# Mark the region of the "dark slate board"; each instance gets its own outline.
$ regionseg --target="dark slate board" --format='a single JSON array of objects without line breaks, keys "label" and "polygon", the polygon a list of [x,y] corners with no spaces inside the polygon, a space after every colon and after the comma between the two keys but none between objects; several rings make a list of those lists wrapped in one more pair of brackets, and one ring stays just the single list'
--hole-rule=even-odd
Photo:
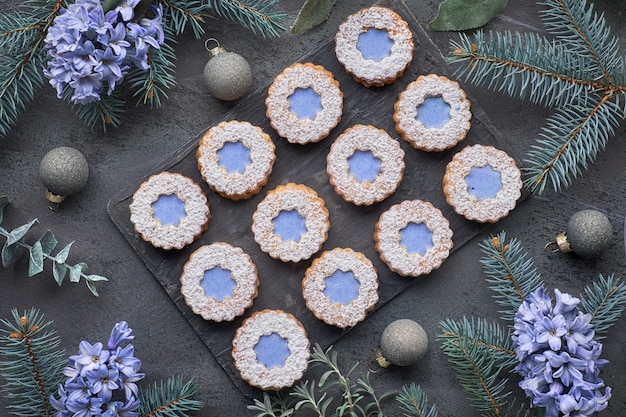
[{"label": "dark slate board", "polygon": [[[322,251],[340,247],[349,247],[365,254],[378,269],[380,284],[378,309],[416,280],[402,277],[392,272],[380,259],[375,251],[372,237],[375,223],[384,210],[404,200],[419,199],[430,202],[441,210],[450,222],[454,235],[454,252],[485,227],[456,215],[446,203],[442,188],[442,179],[446,165],[454,154],[464,146],[480,143],[504,149],[498,134],[476,102],[472,100],[472,126],[467,138],[453,149],[439,153],[427,153],[413,149],[396,134],[392,117],[394,104],[400,92],[420,75],[434,73],[451,77],[450,70],[439,50],[431,41],[422,27],[400,0],[386,0],[378,3],[392,8],[408,22],[414,34],[415,52],[412,64],[395,84],[379,88],[365,88],[346,74],[334,55],[334,40],[330,39],[298,61],[322,65],[334,74],[344,93],[344,108],[341,122],[326,139],[314,144],[294,145],[276,135],[265,116],[265,89],[243,100],[223,120],[244,120],[261,127],[271,136],[276,146],[277,157],[269,182],[259,194],[248,200],[236,202],[221,198],[204,183],[197,169],[195,153],[202,132],[171,157],[143,176],[132,180],[118,196],[110,201],[108,209],[110,217],[189,322],[242,393],[250,398],[260,393],[240,379],[231,359],[231,341],[236,329],[252,312],[269,308],[290,312],[299,319],[307,330],[311,343],[326,348],[341,337],[345,331],[329,326],[318,320],[308,311],[302,298],[300,283],[306,269],[314,258],[294,264],[274,260],[261,251],[250,230],[253,211],[269,189],[288,182],[302,183],[312,187],[325,201],[330,214],[331,227]],[[358,207],[341,199],[329,183],[326,171],[326,155],[333,140],[347,128],[357,123],[370,124],[383,129],[399,140],[405,152],[406,171],[397,192],[384,201],[368,207]],[[219,241],[225,241],[243,248],[251,257],[257,266],[260,280],[259,295],[245,315],[231,323],[219,324],[205,321],[186,306],[180,292],[179,278],[184,264],[192,252],[200,246]],[[168,252],[154,248],[136,235],[129,220],[129,206],[133,193],[147,177],[165,170],[182,173],[200,183],[208,196],[212,217],[208,230],[195,242],[184,250]]]}]

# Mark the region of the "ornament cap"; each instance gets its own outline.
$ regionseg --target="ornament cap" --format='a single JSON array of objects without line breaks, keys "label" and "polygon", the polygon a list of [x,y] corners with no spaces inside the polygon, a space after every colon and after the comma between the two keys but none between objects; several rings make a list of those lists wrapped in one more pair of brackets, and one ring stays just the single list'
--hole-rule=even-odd
[{"label": "ornament cap", "polygon": [[[204,45],[206,50],[208,51],[210,59],[211,58],[223,53],[227,51],[222,47],[220,45],[218,40],[214,38],[210,38],[206,40]],[[212,43],[216,44],[214,45],[216,46],[211,46]]]},{"label": "ornament cap", "polygon": [[561,232],[563,233],[558,234],[555,239],[558,247],[561,252],[565,252],[565,253],[573,251],[568,240],[567,241],[567,236],[566,232]]},{"label": "ornament cap", "polygon": [[392,363],[384,357],[381,350],[378,350],[375,355],[375,360],[378,365],[382,368],[386,368],[391,367]]}]

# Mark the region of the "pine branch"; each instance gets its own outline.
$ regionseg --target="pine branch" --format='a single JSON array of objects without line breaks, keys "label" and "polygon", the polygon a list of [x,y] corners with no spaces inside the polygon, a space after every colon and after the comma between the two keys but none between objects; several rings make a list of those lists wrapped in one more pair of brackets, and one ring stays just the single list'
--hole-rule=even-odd
[{"label": "pine branch", "polygon": [[12,414],[22,417],[48,417],[53,415],[54,411],[50,405],[49,400],[51,394],[56,391],[63,378],[62,370],[65,363],[64,352],[58,349],[60,340],[55,331],[49,328],[52,322],[45,322],[42,314],[36,309],[27,310],[21,317],[15,308],[12,312],[14,322],[4,319],[0,321],[4,328],[0,328],[0,375],[5,381],[1,388],[5,393],[5,397],[10,403],[7,407]]},{"label": "pine branch", "polygon": [[511,338],[509,332],[496,324],[489,324],[484,320],[469,320],[465,318],[459,323],[449,319],[440,323],[441,334],[439,338],[442,350],[455,370],[461,386],[470,397],[474,405],[482,412],[488,412],[495,417],[509,417],[505,412],[507,397],[511,394],[506,389],[508,379],[502,375],[510,371],[516,359],[511,346]]},{"label": "pine branch", "polygon": [[547,120],[547,126],[542,128],[541,138],[530,149],[525,160],[528,166],[522,169],[527,174],[524,183],[531,191],[541,194],[550,183],[555,192],[570,186],[574,179],[580,176],[596,158],[598,153],[604,150],[608,141],[615,133],[623,116],[623,111],[618,104],[610,101],[611,95],[605,95],[595,106],[583,107],[574,105],[561,107]]},{"label": "pine branch", "polygon": [[568,186],[596,159],[597,153],[605,148],[607,142],[626,115],[626,107],[623,101],[626,94],[626,61],[619,53],[619,41],[611,35],[603,16],[594,11],[592,4],[579,0],[545,0],[541,18],[546,28],[556,39],[551,39],[535,34],[490,33],[488,38],[481,30],[472,37],[461,35],[459,42],[452,42],[448,62],[461,64],[454,73],[475,84],[506,93],[513,97],[549,107],[557,107],[556,113],[550,117],[539,138],[527,155],[524,184],[533,192],[543,194],[549,184],[557,192]]},{"label": "pine branch", "polygon": [[208,3],[217,15],[231,21],[236,22],[246,29],[255,34],[259,33],[265,38],[269,38],[278,37],[280,33],[286,30],[279,22],[289,16],[280,12],[272,12],[272,10],[279,0],[208,0]]},{"label": "pine branch", "polygon": [[593,3],[587,4],[578,0],[547,0],[543,2],[545,9],[540,12],[541,19],[548,32],[554,34],[567,48],[573,54],[584,55],[589,63],[588,71],[595,74],[605,84],[614,84],[613,75],[619,55],[619,47],[617,38],[610,35],[610,30],[602,16],[593,11]]},{"label": "pine branch", "polygon": [[[174,62],[176,58],[174,50],[168,42],[164,42],[159,49],[152,48],[148,54],[148,62],[150,66],[147,70],[133,69],[126,78],[126,81],[134,92],[134,96],[138,99],[138,104],[149,104],[153,107],[161,107],[161,98],[168,98],[166,90],[176,86],[175,71],[175,66]],[[166,37],[171,43],[176,41],[170,30],[166,29]]]},{"label": "pine branch", "polygon": [[106,132],[108,126],[117,127],[122,124],[122,115],[124,111],[125,102],[122,98],[122,94],[119,89],[114,90],[110,96],[104,93],[100,95],[100,100],[85,104],[70,103],[70,99],[73,93],[73,89],[66,87],[63,93],[63,100],[71,104],[72,108],[83,122],[92,129],[99,126]]},{"label": "pine branch", "polygon": [[164,27],[168,28],[170,35],[166,34],[166,38],[167,42],[175,41],[172,35],[179,35],[183,33],[187,27],[191,28],[196,38],[200,38],[204,34],[204,30],[202,26],[204,22],[204,17],[211,7],[206,1],[196,0],[160,0],[164,11]]},{"label": "pine branch", "polygon": [[580,297],[580,302],[581,310],[592,315],[591,324],[594,328],[597,340],[603,339],[608,331],[620,317],[626,305],[626,284],[618,277],[611,275],[605,278],[601,274],[598,282],[594,282],[586,287]]},{"label": "pine branch", "polygon": [[43,40],[54,18],[58,15],[63,4],[63,0],[26,1],[22,6],[25,8],[15,15],[8,14],[0,19],[0,50],[2,54],[0,58],[0,138],[5,137],[16,124],[19,116],[34,99],[36,92],[45,84],[42,69],[47,57],[43,47]]},{"label": "pine branch", "polygon": [[490,288],[496,292],[495,299],[498,305],[506,308],[500,311],[502,319],[509,322],[513,319],[524,299],[534,290],[544,284],[532,261],[524,251],[520,242],[515,238],[506,243],[506,234],[503,230],[496,236],[484,240],[480,245],[481,249],[484,254],[480,261],[486,276],[486,281],[490,284]]},{"label": "pine branch", "polygon": [[402,390],[396,398],[405,417],[438,417],[438,413],[435,404],[429,408],[428,403],[428,397],[417,384],[412,383],[409,385],[405,385]]},{"label": "pine branch", "polygon": [[138,411],[140,416],[145,417],[185,417],[189,416],[188,412],[199,410],[203,405],[202,401],[193,399],[193,396],[198,392],[199,388],[192,380],[184,383],[181,377],[170,377],[165,383],[161,382],[160,385],[154,384],[154,386],[140,390],[139,397],[141,404]]}]

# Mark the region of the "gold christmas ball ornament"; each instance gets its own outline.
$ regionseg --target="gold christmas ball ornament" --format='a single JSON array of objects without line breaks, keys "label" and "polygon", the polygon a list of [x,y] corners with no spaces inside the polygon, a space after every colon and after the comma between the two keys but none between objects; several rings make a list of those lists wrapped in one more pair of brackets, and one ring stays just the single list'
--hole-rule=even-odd
[{"label": "gold christmas ball ornament", "polygon": [[216,39],[210,38],[205,43],[205,47],[209,53],[210,58],[204,68],[204,81],[210,93],[215,97],[221,100],[228,101],[232,101],[242,97],[249,89],[252,83],[252,73],[251,68],[247,60],[237,53],[227,51],[221,47]]},{"label": "gold christmas ball ornament", "polygon": [[586,209],[575,213],[568,221],[565,231],[557,235],[554,242],[551,242],[546,245],[546,249],[555,244],[557,248],[552,251],[572,252],[584,258],[596,258],[611,246],[613,239],[613,230],[610,221],[605,214],[597,210],[590,209]]},{"label": "gold christmas ball ornament", "polygon": [[406,366],[414,364],[425,355],[428,349],[428,337],[423,327],[413,320],[407,319],[399,319],[389,324],[384,330],[381,336],[380,343],[380,349],[376,356],[376,360],[381,367],[385,368],[391,365],[402,366]]},{"label": "gold christmas ball ornament", "polygon": [[46,197],[49,202],[50,208],[55,208],[68,196],[77,193],[83,189],[87,182],[89,174],[89,169],[87,161],[83,154],[75,148],[69,147],[58,147],[48,152],[41,160],[39,171],[41,181],[46,188]]}]

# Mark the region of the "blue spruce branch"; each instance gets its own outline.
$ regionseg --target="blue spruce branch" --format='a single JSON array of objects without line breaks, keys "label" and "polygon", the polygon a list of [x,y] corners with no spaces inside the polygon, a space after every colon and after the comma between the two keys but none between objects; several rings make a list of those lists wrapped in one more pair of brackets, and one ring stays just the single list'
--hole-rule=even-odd
[{"label": "blue spruce branch", "polygon": [[550,117],[535,144],[528,153],[523,169],[525,176],[524,183],[532,192],[543,194],[548,186],[558,192],[569,186],[594,162],[626,115],[624,100],[626,94],[624,58],[619,54],[619,42],[611,33],[602,15],[594,11],[591,3],[579,0],[546,0],[540,3],[546,7],[539,17],[554,39],[535,34],[504,33],[490,32],[488,36],[481,30],[472,36],[462,34],[459,40],[451,43],[449,62],[459,64],[455,74],[478,86],[485,86],[517,98],[556,109],[556,114]]},{"label": "blue spruce branch", "polygon": [[54,414],[54,410],[51,406],[49,400],[52,393],[56,392],[58,385],[63,378],[62,369],[66,362],[64,358],[64,352],[59,349],[60,340],[55,331],[50,328],[51,322],[43,321],[43,316],[35,309],[30,309],[19,315],[16,309],[12,309],[13,322],[2,318],[0,332],[0,376],[5,382],[2,388],[5,394],[5,398],[11,402],[8,408],[11,414],[22,417],[49,417]]}]

